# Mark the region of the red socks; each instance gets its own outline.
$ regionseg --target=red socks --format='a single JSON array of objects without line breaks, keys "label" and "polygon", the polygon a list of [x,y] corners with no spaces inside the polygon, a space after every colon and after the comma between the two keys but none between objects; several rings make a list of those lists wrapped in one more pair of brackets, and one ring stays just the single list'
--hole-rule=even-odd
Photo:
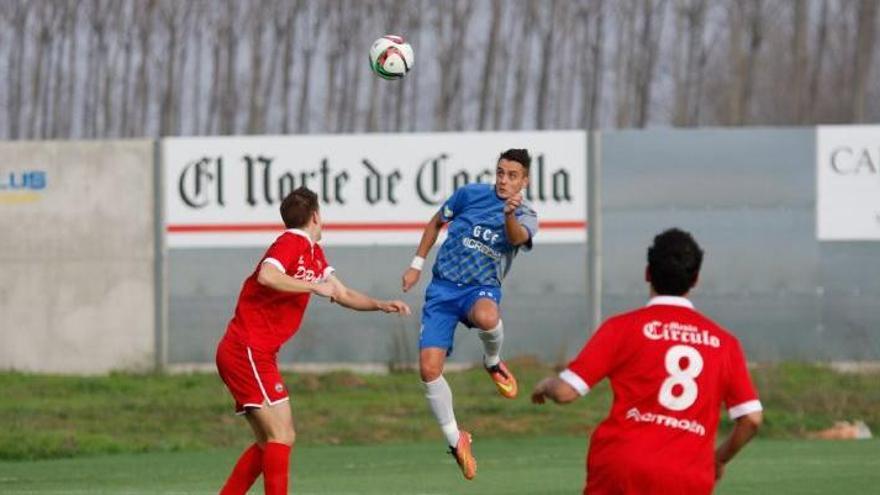
[{"label": "red socks", "polygon": [[241,455],[225,485],[220,491],[220,495],[244,495],[263,471],[263,464],[264,454],[263,450],[256,443],[251,446]]},{"label": "red socks", "polygon": [[264,479],[265,495],[286,495],[288,487],[290,446],[281,443],[267,442],[263,452],[263,463],[262,470]]},{"label": "red socks", "polygon": [[220,495],[245,495],[258,477],[263,473],[265,491],[265,495],[287,495],[289,471],[289,459],[291,447],[280,443],[268,442],[262,450],[257,444],[253,444],[241,455],[224,487],[220,490]]}]

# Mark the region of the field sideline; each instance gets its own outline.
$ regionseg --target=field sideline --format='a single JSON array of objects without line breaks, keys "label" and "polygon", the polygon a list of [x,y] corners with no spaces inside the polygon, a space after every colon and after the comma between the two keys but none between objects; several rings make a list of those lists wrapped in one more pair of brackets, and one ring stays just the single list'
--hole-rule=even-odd
[{"label": "field sideline", "polygon": [[[441,442],[350,446],[302,446],[295,450],[292,463],[292,490],[299,494],[383,494],[430,495],[476,493],[483,495],[506,494],[578,494],[583,480],[585,439],[572,436],[477,440],[474,447],[479,461],[479,476],[472,483],[462,480],[453,460],[442,452]],[[0,462],[0,493],[21,495],[78,494],[215,494],[239,452],[229,449],[190,453],[164,453],[130,454],[32,462]],[[758,440],[749,446],[729,467],[725,478],[716,490],[716,494],[795,493],[799,494],[868,493],[880,484],[880,441],[827,442],[802,440]],[[259,483],[250,493],[263,493]]]}]

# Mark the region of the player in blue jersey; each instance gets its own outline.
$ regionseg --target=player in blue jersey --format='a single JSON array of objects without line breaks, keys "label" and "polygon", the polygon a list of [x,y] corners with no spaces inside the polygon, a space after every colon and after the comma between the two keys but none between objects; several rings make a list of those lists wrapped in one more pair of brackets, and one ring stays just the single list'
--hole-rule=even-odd
[{"label": "player in blue jersey", "polygon": [[455,329],[458,323],[477,329],[484,348],[484,365],[501,395],[512,400],[517,394],[517,381],[500,357],[500,351],[503,339],[503,325],[500,317],[501,283],[510,268],[513,259],[520,249],[529,250],[538,228],[537,213],[523,200],[522,191],[528,184],[531,159],[526,149],[510,149],[501,154],[497,163],[495,184],[471,184],[456,190],[431,219],[425,229],[415,257],[403,276],[403,290],[408,291],[418,282],[425,259],[435,243],[444,224],[450,223],[447,238],[442,245],[433,267],[433,280],[427,288],[419,343],[420,351],[419,364],[428,402],[466,479],[472,479],[476,473],[476,462],[471,451],[471,434],[459,430],[454,414],[451,389],[442,374],[446,357],[451,353]]}]

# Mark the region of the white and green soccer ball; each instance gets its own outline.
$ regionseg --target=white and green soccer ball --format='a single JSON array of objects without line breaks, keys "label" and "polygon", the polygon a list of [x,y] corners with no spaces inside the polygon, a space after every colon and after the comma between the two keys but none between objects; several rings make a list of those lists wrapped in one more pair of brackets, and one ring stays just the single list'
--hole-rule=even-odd
[{"label": "white and green soccer ball", "polygon": [[410,44],[405,42],[403,36],[391,35],[386,35],[374,41],[370,48],[369,57],[371,69],[380,77],[389,80],[394,80],[401,79],[412,69],[414,62],[414,55],[413,50]]}]

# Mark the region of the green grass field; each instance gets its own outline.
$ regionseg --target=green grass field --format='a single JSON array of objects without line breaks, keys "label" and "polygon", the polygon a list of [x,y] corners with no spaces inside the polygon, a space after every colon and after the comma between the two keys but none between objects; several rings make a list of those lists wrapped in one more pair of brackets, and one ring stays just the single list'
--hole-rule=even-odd
[{"label": "green grass field", "polygon": [[[462,479],[451,457],[443,454],[441,442],[350,446],[306,446],[295,449],[292,466],[292,490],[299,494],[482,494],[578,494],[583,481],[585,438],[567,437],[476,440],[475,450],[479,463],[478,478],[469,483]],[[192,453],[161,453],[131,454],[30,462],[0,462],[0,494],[215,494],[238,454],[236,450],[224,449]],[[825,442],[801,440],[759,440],[749,446],[730,466],[716,493],[721,494],[851,494],[874,493],[880,483],[880,441]],[[251,493],[263,493],[258,483]]]},{"label": "green grass field", "polygon": [[[458,423],[475,434],[475,449],[480,469],[477,481],[466,483],[443,448],[441,435],[425,404],[416,373],[357,375],[350,373],[286,374],[298,435],[292,464],[294,493],[359,494],[533,494],[578,493],[583,481],[586,440],[591,429],[607,414],[611,397],[607,383],[596,387],[586,398],[568,406],[532,406],[526,394],[538,380],[554,371],[527,359],[512,360],[524,395],[513,402],[499,397],[482,369],[446,374],[455,394]],[[92,493],[216,493],[241,450],[252,441],[245,422],[231,414],[231,401],[220,380],[212,373],[184,375],[114,375],[97,377],[52,376],[0,372],[0,494]],[[844,375],[821,366],[789,363],[755,368],[752,373],[765,407],[765,422],[759,437],[731,466],[717,493],[842,493],[875,493],[880,483],[880,440],[837,442],[803,440],[807,433],[830,426],[837,420],[863,419],[876,434],[880,431],[880,374]]]}]

